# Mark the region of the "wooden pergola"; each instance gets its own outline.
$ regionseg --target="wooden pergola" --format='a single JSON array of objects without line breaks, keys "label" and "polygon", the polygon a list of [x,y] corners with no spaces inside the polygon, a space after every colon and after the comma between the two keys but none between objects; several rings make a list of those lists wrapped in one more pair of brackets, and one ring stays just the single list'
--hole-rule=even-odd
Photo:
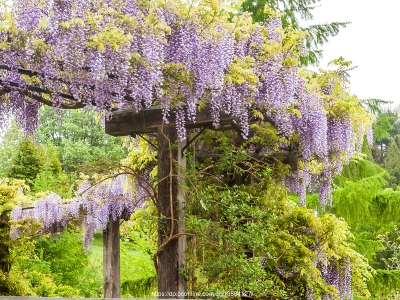
[{"label": "wooden pergola", "polygon": [[[162,108],[158,106],[138,111],[134,110],[124,110],[112,112],[112,118],[105,123],[105,130],[107,134],[114,136],[125,136],[149,134],[156,134],[158,142],[157,150],[158,166],[158,193],[157,206],[159,219],[170,221],[159,225],[158,232],[158,245],[159,249],[157,253],[158,259],[157,266],[159,298],[182,298],[186,290],[185,279],[179,273],[179,269],[184,267],[186,244],[185,224],[183,216],[183,212],[185,205],[185,196],[183,187],[184,179],[180,171],[187,164],[183,153],[186,148],[193,140],[184,142],[178,141],[177,131],[174,119],[170,117],[167,125],[163,120]],[[205,129],[217,130],[213,126],[213,122],[210,111],[207,107],[197,111],[195,122],[185,119],[185,129],[191,129],[196,128],[201,129],[194,139]],[[284,163],[290,164],[293,171],[297,168],[297,154],[290,152],[261,153],[250,155],[261,158],[265,156],[285,156]],[[240,135],[240,128],[231,116],[221,113],[218,130],[236,130]],[[177,142],[177,147],[170,146]]]},{"label": "wooden pergola", "polygon": [[[163,121],[163,109],[159,106],[153,106],[139,110],[118,110],[112,112],[112,118],[105,123],[105,133],[114,136],[127,136],[149,134],[155,134],[158,141],[157,151],[158,165],[158,193],[157,206],[159,220],[166,220],[166,222],[159,222],[158,237],[157,265],[159,298],[181,298],[186,289],[185,279],[179,275],[179,268],[184,267],[186,240],[183,213],[185,202],[184,190],[181,186],[184,180],[180,171],[186,164],[183,153],[185,149],[192,141],[184,142],[178,141],[174,117],[168,117],[168,125]],[[119,220],[113,221],[111,217],[107,227],[103,234],[104,298],[120,298],[120,247]],[[41,96],[43,93],[51,96],[52,92],[35,85],[24,85],[22,88],[18,82],[3,82],[0,78],[0,96],[9,93],[12,88],[18,88],[22,94],[43,104],[51,106],[54,104],[49,99]],[[200,133],[207,129],[214,129],[210,111],[207,107],[197,111],[195,122],[185,119],[185,129],[200,128]],[[284,162],[290,164],[293,170],[297,168],[297,154],[289,152],[261,153],[254,154],[260,158],[266,156],[286,156]],[[68,94],[58,93],[65,101],[58,106],[64,109],[78,109],[90,104],[85,104]],[[219,130],[227,130],[232,129],[240,133],[240,128],[233,118],[227,114],[221,113],[220,118]],[[36,76],[41,74],[25,69],[13,69],[5,65],[0,65],[0,70],[13,71],[23,75]],[[129,97],[124,97],[128,102],[133,100]],[[178,147],[170,147],[177,142]],[[273,123],[270,119],[265,120]]]},{"label": "wooden pergola", "polygon": [[[179,141],[174,119],[169,117],[169,124],[165,124],[161,107],[156,106],[148,109],[116,111],[112,113],[112,118],[105,123],[105,133],[114,136],[124,136],[150,134],[156,134],[158,142],[157,150],[158,168],[158,192],[157,207],[159,220],[166,220],[166,222],[159,222],[158,236],[157,266],[159,298],[182,298],[186,289],[185,279],[179,273],[179,269],[184,267],[184,260],[186,245],[185,227],[183,217],[185,202],[184,189],[181,187],[183,183],[183,177],[180,171],[186,164],[183,152],[187,143]],[[209,109],[204,109],[196,113],[196,122],[185,120],[185,129],[202,128],[212,128],[212,121]],[[223,114],[220,119],[220,125],[229,128],[235,128],[235,122],[229,115]],[[177,147],[170,146],[177,142]]]}]

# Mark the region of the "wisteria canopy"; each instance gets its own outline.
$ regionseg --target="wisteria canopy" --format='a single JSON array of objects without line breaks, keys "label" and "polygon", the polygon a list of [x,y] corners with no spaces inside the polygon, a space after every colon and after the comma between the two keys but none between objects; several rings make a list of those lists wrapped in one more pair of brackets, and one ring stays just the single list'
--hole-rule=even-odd
[{"label": "wisteria canopy", "polygon": [[185,120],[195,121],[197,111],[206,106],[210,109],[213,125],[217,128],[221,112],[231,115],[240,126],[243,137],[249,137],[249,119],[269,120],[285,140],[274,148],[297,151],[303,156],[300,168],[287,182],[289,187],[300,194],[300,204],[304,204],[306,188],[320,189],[321,203],[328,205],[332,178],[352,156],[370,130],[372,119],[361,106],[359,100],[346,91],[344,78],[341,73],[332,71],[313,74],[298,67],[298,60],[305,50],[303,44],[305,33],[281,28],[279,15],[266,8],[269,18],[265,24],[252,23],[250,14],[239,14],[235,9],[218,1],[140,0],[14,0],[11,7],[4,6],[0,20],[0,117],[2,122],[12,113],[27,132],[34,131],[38,124],[38,109],[43,104],[50,105],[57,109],[70,109],[94,106],[98,111],[110,115],[111,110],[132,108],[137,110],[157,105],[163,109],[163,117],[175,116],[179,139],[186,138]]}]

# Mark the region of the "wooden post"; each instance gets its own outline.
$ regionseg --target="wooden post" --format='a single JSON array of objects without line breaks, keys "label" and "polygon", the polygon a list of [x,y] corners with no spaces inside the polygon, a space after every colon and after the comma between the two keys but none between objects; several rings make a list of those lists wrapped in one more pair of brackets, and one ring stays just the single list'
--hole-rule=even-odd
[{"label": "wooden post", "polygon": [[[177,195],[179,215],[178,232],[183,234],[186,230],[184,215],[184,210],[186,205],[185,194],[185,190],[183,186],[185,182],[184,175],[182,171],[186,166],[186,160],[183,154],[182,150],[186,143],[187,142],[178,142],[178,161],[177,159],[178,167],[178,176],[177,180],[178,188]],[[178,240],[178,260],[179,268],[184,268],[185,264],[185,254],[187,246],[187,235],[181,235]],[[185,293],[187,290],[186,281],[183,276],[179,275],[178,280],[178,298],[184,298]]]},{"label": "wooden post", "polygon": [[103,255],[104,289],[104,298],[121,298],[120,287],[120,238],[119,223],[119,219],[114,221],[110,215],[106,230],[103,231]]},{"label": "wooden post", "polygon": [[177,169],[174,162],[176,162],[178,157],[178,151],[177,147],[171,147],[177,139],[176,127],[163,125],[158,128],[158,197],[157,202],[159,223],[158,226],[158,245],[161,250],[158,256],[157,271],[158,269],[158,288],[159,298],[177,298],[179,290],[178,277],[179,264],[178,255],[178,239],[172,239],[165,243],[170,237],[178,233],[178,224],[177,220],[179,216],[178,212],[177,197],[178,188],[177,183]]}]

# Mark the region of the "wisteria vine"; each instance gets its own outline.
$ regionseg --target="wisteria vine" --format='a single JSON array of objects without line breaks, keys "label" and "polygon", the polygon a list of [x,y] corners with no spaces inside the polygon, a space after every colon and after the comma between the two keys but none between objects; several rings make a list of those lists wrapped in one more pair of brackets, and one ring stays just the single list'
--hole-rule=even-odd
[{"label": "wisteria vine", "polygon": [[[233,18],[216,4],[211,6],[200,0],[189,6],[185,1],[103,0],[14,0],[10,10],[5,10],[1,16],[0,45],[0,121],[6,120],[12,113],[28,133],[36,129],[40,103],[60,108],[77,108],[94,105],[99,111],[132,108],[137,110],[157,104],[163,108],[163,117],[166,122],[174,118],[180,140],[186,138],[186,120],[195,121],[198,107],[204,104],[209,107],[214,127],[218,126],[221,112],[232,116],[240,126],[244,139],[250,135],[249,123],[253,113],[257,111],[273,122],[280,134],[288,140],[284,147],[301,153],[305,166],[288,179],[288,186],[300,195],[300,203],[304,204],[305,190],[309,188],[320,190],[321,203],[328,205],[332,178],[351,157],[370,127],[372,121],[356,99],[345,91],[340,78],[329,74],[323,83],[298,67],[298,57],[304,54],[304,33],[282,29],[279,16],[273,14],[265,24],[252,24],[250,15],[244,14]],[[323,167],[311,169],[306,164],[316,160]]]},{"label": "wisteria vine", "polygon": [[[105,180],[95,185],[86,180],[80,185],[75,198],[63,201],[58,194],[52,193],[36,201],[33,208],[25,209],[20,206],[16,207],[11,213],[11,221],[18,221],[25,218],[33,218],[43,224],[41,230],[45,233],[56,233],[65,230],[70,222],[81,222],[83,225],[84,233],[83,244],[85,249],[90,248],[95,230],[106,230],[109,220],[129,219],[135,209],[142,207],[143,203],[151,197],[141,183],[136,179],[132,188],[128,175],[122,174]],[[11,227],[11,237],[15,239],[21,233],[19,227]]]}]

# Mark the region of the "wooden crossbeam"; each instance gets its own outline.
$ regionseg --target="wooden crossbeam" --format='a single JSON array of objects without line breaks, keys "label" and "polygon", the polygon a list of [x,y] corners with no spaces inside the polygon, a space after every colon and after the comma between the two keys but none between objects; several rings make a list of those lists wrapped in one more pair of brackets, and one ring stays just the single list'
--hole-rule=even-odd
[{"label": "wooden crossbeam", "polygon": [[[112,119],[105,121],[105,132],[110,135],[115,136],[128,136],[135,133],[141,134],[156,133],[158,129],[163,123],[163,109],[159,106],[153,106],[149,108],[137,111],[132,109],[128,110],[115,111],[112,115]],[[201,128],[207,126],[212,126],[213,122],[211,116],[210,109],[208,107],[197,111],[195,123],[186,118],[185,122],[185,126],[187,129],[194,128]],[[227,114],[221,113],[220,118],[220,125],[223,126],[235,124],[234,119]],[[170,125],[174,125],[176,123],[174,114],[171,116],[167,117]]]}]

